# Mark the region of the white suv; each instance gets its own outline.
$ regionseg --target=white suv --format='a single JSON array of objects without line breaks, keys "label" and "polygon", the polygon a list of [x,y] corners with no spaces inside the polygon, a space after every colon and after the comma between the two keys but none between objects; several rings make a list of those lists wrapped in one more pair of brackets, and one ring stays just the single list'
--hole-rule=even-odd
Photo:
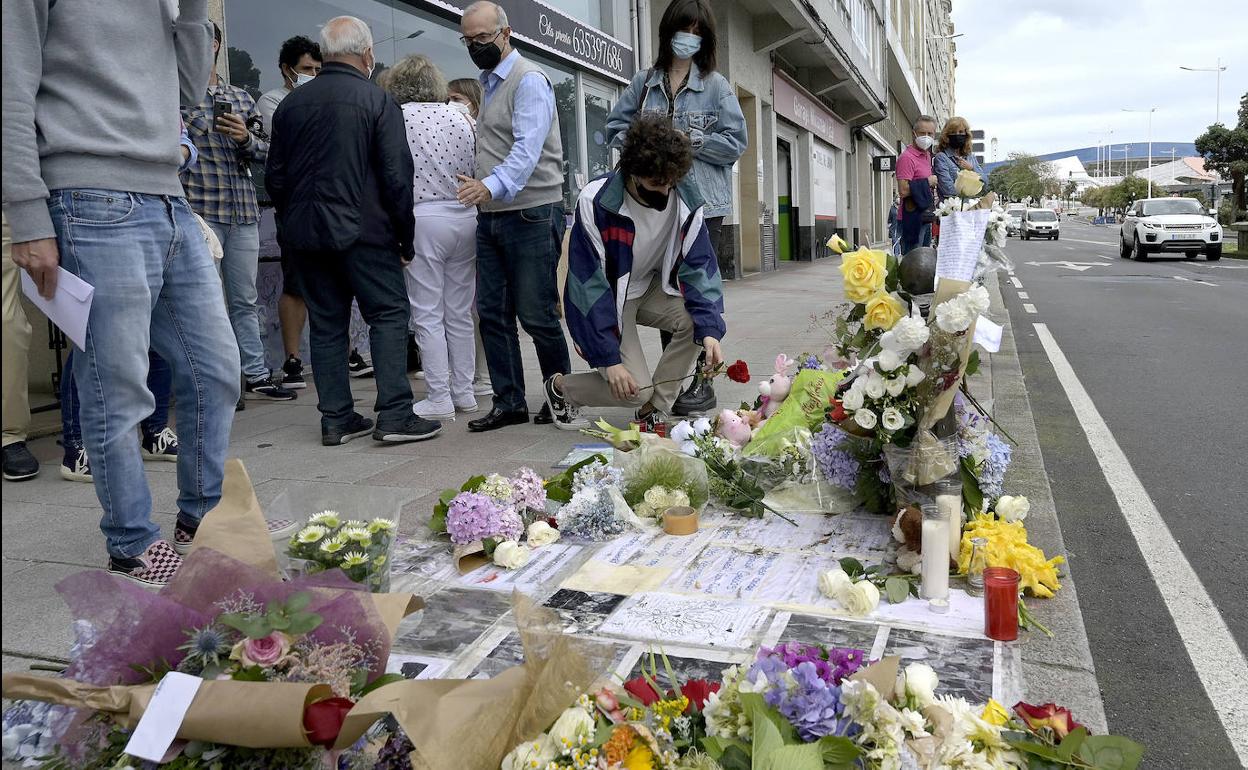
[{"label": "white suv", "polygon": [[1043,237],[1052,240],[1058,240],[1060,236],[1060,222],[1056,213],[1049,209],[1028,209],[1023,215],[1020,225],[1022,240],[1028,240],[1034,237]]},{"label": "white suv", "polygon": [[1120,255],[1124,258],[1132,257],[1143,262],[1151,252],[1182,252],[1190,260],[1202,252],[1210,262],[1221,259],[1223,232],[1213,215],[1214,211],[1204,209],[1199,201],[1191,198],[1174,197],[1138,200],[1131,205],[1123,221],[1120,232]]}]

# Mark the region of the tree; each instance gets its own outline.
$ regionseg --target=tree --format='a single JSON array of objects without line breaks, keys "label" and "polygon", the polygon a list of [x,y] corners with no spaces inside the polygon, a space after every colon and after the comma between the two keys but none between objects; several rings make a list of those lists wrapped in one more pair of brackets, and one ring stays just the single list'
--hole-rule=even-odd
[{"label": "tree", "polygon": [[[1149,197],[1149,185],[1148,180],[1131,174],[1114,187],[1118,188],[1116,198],[1119,202],[1119,206],[1124,208],[1137,200]],[[1160,194],[1165,193],[1158,187],[1156,191]]]},{"label": "tree", "polygon": [[1072,179],[1066,183],[1063,189],[1063,197],[1069,201],[1074,196],[1078,189],[1078,186]]},{"label": "tree", "polygon": [[230,46],[227,51],[230,79],[232,84],[247,91],[254,99],[258,99],[261,94],[259,86],[261,73],[254,65],[251,55],[244,50]]},{"label": "tree", "polygon": [[1204,158],[1206,169],[1217,173],[1224,178],[1230,178],[1232,182],[1233,219],[1240,220],[1248,208],[1246,200],[1246,178],[1248,174],[1248,92],[1241,97],[1237,123],[1232,129],[1220,124],[1211,125],[1195,142],[1196,149]]},{"label": "tree", "polygon": [[1200,202],[1201,206],[1206,209],[1209,208],[1208,199],[1202,191],[1198,190],[1188,190],[1181,193],[1182,197],[1192,198]]},{"label": "tree", "polygon": [[989,189],[1010,200],[1040,199],[1047,194],[1056,194],[1061,188],[1049,164],[1032,155],[1021,153],[1011,153],[1008,161],[990,173],[988,183]]}]

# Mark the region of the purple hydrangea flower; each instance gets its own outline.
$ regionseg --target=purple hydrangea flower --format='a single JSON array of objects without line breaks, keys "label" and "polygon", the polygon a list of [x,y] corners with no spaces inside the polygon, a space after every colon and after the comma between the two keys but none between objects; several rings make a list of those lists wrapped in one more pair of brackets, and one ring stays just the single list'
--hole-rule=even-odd
[{"label": "purple hydrangea flower", "polygon": [[822,368],[822,363],[818,357],[812,354],[808,354],[799,364],[797,368],[798,372],[808,369],[816,370]]},{"label": "purple hydrangea flower", "polygon": [[545,510],[547,498],[543,478],[530,468],[521,468],[511,480],[513,491],[512,503],[517,508],[540,512]]},{"label": "purple hydrangea flower", "polygon": [[832,484],[843,489],[852,490],[856,487],[860,464],[848,451],[840,448],[847,435],[844,431],[830,423],[825,423],[821,430],[813,436],[811,449],[821,473]]},{"label": "purple hydrangea flower", "polygon": [[485,495],[473,492],[463,492],[456,496],[449,505],[447,516],[447,529],[453,544],[464,545],[489,538],[504,540],[518,540],[523,532],[523,522],[513,507],[500,505],[497,501]]}]

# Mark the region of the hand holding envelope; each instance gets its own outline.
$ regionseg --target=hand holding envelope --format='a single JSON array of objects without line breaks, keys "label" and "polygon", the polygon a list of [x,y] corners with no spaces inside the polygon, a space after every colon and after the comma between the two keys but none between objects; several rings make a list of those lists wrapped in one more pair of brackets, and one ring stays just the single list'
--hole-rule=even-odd
[{"label": "hand holding envelope", "polygon": [[45,299],[39,292],[34,282],[25,270],[21,271],[21,279],[23,291],[30,301],[70,338],[77,348],[84,349],[88,318],[95,288],[62,267],[58,271],[54,296],[50,299]]}]

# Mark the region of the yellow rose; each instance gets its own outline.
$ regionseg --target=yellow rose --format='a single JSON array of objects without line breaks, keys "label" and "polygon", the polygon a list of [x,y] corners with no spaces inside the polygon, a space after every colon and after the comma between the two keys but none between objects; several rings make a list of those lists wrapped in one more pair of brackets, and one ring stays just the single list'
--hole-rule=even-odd
[{"label": "yellow rose", "polygon": [[828,240],[826,244],[831,250],[838,254],[843,254],[850,249],[850,245],[838,235],[834,234]]},{"label": "yellow rose", "polygon": [[1003,727],[1009,722],[1010,716],[1002,704],[990,698],[981,715],[981,719],[994,726]]},{"label": "yellow rose", "polygon": [[960,170],[954,182],[955,193],[960,197],[965,198],[972,198],[978,196],[983,190],[983,181],[980,175],[972,170]]},{"label": "yellow rose", "polygon": [[878,329],[886,331],[892,328],[906,313],[905,305],[896,295],[877,290],[866,302],[865,308],[864,325],[866,329]]},{"label": "yellow rose", "polygon": [[844,287],[846,296],[850,301],[861,304],[884,287],[887,275],[887,254],[882,251],[875,251],[861,248],[857,251],[843,254],[840,269],[844,279]]}]

